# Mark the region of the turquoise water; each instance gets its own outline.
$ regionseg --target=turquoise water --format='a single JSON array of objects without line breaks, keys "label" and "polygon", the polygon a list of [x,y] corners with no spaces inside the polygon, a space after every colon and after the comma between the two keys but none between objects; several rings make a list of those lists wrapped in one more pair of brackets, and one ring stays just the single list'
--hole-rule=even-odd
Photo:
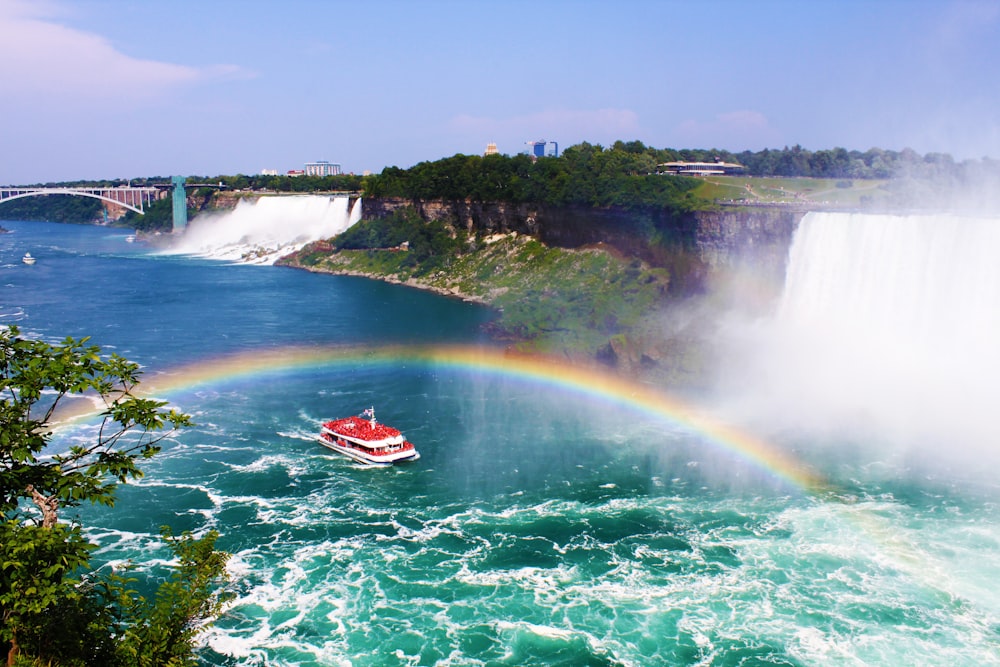
[{"label": "turquoise water", "polygon": [[[870,454],[864,441],[813,443],[778,434],[775,441],[822,470],[831,483],[823,492],[806,492],[710,446],[697,432],[640,414],[623,414],[593,398],[468,370],[402,363],[398,366],[310,368],[200,384],[168,395],[199,424],[166,445],[141,482],[121,489],[116,509],[81,509],[103,563],[136,558],[154,575],[165,552],[158,544],[159,525],[181,530],[219,529],[228,552],[236,600],[205,638],[202,661],[213,665],[1000,665],[1000,515],[996,485],[943,471],[915,470],[909,461]],[[153,253],[148,246],[125,243],[125,231],[5,221],[13,233],[0,236],[0,320],[47,339],[89,335],[94,342],[142,364],[150,375],[230,354],[300,345],[383,346],[402,343],[477,343],[489,313],[481,308],[398,286],[263,266],[243,266]],[[364,469],[326,451],[314,439],[321,420],[358,412],[371,405],[419,447],[421,460],[389,469]],[[19,263],[25,250],[39,258],[33,267]],[[84,437],[85,427],[62,437]]]}]

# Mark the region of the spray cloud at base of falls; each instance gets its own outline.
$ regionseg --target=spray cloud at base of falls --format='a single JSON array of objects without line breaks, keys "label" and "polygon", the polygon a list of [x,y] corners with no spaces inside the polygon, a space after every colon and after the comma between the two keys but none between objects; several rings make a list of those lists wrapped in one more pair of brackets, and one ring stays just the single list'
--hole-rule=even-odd
[{"label": "spray cloud at base of falls", "polygon": [[222,213],[198,216],[171,245],[167,253],[194,255],[215,259],[256,264],[272,264],[282,256],[298,250],[308,242],[331,237],[342,232],[361,219],[362,201],[359,197],[352,205],[347,196],[295,195],[291,196],[265,196],[254,201],[240,200],[234,210]]},{"label": "spray cloud at base of falls", "polygon": [[995,413],[1000,363],[1000,347],[996,343],[1000,325],[1000,219],[946,214],[908,216],[811,212],[801,221],[790,248],[785,285],[773,316],[728,332],[729,356],[719,385],[731,408],[772,430],[864,439],[867,445],[882,443],[895,450],[970,462],[985,456],[1000,459],[995,446],[1000,440],[1000,421]]}]

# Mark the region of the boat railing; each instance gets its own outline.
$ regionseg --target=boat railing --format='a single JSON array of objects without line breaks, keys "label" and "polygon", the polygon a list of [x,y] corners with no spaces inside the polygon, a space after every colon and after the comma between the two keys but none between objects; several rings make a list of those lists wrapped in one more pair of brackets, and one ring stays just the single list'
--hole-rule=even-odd
[{"label": "boat railing", "polygon": [[[389,445],[382,447],[372,448],[366,447],[352,441],[341,438],[335,438],[331,436],[326,439],[340,446],[364,453],[376,455],[385,455],[415,448],[413,444],[408,441],[398,444]],[[329,436],[325,432],[323,436]]]}]

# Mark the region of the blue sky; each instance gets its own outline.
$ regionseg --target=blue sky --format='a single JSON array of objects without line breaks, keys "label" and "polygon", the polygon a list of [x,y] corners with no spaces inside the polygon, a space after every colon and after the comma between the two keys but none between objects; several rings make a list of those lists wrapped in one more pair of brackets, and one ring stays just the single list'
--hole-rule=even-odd
[{"label": "blue sky", "polygon": [[882,148],[951,153],[956,159],[1000,158],[1000,1],[844,0],[740,0],[490,1],[175,0],[157,2],[118,0],[0,0],[0,184],[167,175],[213,175],[296,169],[308,161],[329,160],[356,174],[464,153],[481,154],[490,140],[508,155],[524,150],[526,141],[545,139],[564,147],[584,141],[603,144],[636,139],[657,147],[756,150],[800,144],[809,150]]}]

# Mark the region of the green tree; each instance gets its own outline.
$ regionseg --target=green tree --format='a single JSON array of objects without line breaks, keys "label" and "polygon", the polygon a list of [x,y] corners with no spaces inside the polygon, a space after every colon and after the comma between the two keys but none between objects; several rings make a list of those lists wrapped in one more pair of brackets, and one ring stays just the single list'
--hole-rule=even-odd
[{"label": "green tree", "polygon": [[[138,396],[139,366],[115,354],[102,358],[99,347],[87,345],[88,339],[68,339],[57,345],[21,337],[17,326],[0,329],[0,549],[0,646],[6,649],[8,666],[13,664],[23,645],[33,656],[58,659],[60,664],[112,664],[109,654],[124,651],[129,644],[113,645],[121,624],[139,628],[150,619],[183,640],[192,623],[217,609],[203,581],[218,582],[226,556],[214,552],[215,534],[196,540],[188,536],[172,543],[181,562],[177,573],[185,582],[187,592],[201,602],[162,603],[182,610],[165,621],[152,612],[162,606],[143,607],[117,576],[101,579],[86,572],[94,545],[83,537],[80,525],[60,521],[60,510],[87,502],[112,506],[117,485],[142,476],[139,462],[158,453],[161,441],[175,430],[190,425],[190,417],[166,406],[165,402]],[[87,443],[51,448],[55,416],[71,396],[99,401],[101,408],[95,434]],[[88,659],[83,653],[97,650],[105,657]],[[143,664],[187,664],[171,659]],[[94,615],[95,608],[109,609],[114,610]],[[164,592],[164,600],[177,599]]]},{"label": "green tree", "polygon": [[131,227],[142,232],[171,232],[173,225],[173,210],[172,197],[168,196],[151,202],[145,209],[145,215],[129,210],[119,224],[123,226]]},{"label": "green tree", "polygon": [[178,563],[171,577],[160,586],[154,602],[141,598],[131,604],[137,620],[129,626],[122,642],[122,654],[130,667],[185,667],[196,664],[193,655],[196,636],[203,626],[196,621],[217,616],[228,597],[217,593],[219,580],[224,577],[227,555],[214,549],[218,533],[212,530],[201,540],[187,533],[176,539],[165,526],[162,531]]},{"label": "green tree", "polygon": [[13,220],[44,221],[71,223],[90,223],[102,219],[102,202],[94,198],[70,195],[44,195],[0,202],[0,219]]}]

